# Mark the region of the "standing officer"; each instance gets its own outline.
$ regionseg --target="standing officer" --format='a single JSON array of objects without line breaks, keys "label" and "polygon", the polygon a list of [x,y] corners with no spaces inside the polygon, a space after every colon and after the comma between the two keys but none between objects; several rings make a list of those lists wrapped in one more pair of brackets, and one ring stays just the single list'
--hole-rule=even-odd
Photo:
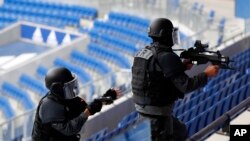
[{"label": "standing officer", "polygon": [[171,20],[160,18],[154,21],[150,26],[148,34],[154,41],[151,45],[144,48],[136,54],[132,69],[132,84],[133,98],[135,103],[135,107],[142,117],[145,118],[150,119],[151,125],[152,141],[184,141],[188,136],[186,126],[175,117],[173,117],[172,113],[174,106],[174,102],[179,98],[184,98],[184,94],[204,86],[207,82],[208,77],[212,77],[217,75],[219,68],[217,65],[210,65],[203,72],[192,78],[186,75],[184,71],[191,68],[192,64],[186,61],[182,62],[180,58],[172,51],[172,46],[177,43],[178,37],[178,29],[173,27]]},{"label": "standing officer", "polygon": [[[49,90],[48,94],[41,99],[38,106],[36,113],[32,134],[32,140],[35,141],[80,141],[80,136],[78,133],[88,118],[88,116],[93,115],[101,110],[103,101],[96,99],[88,105],[84,100],[77,96],[79,92],[78,80],[76,75],[71,73],[67,68],[54,68],[49,70],[45,78],[45,82],[46,86]],[[109,97],[114,101],[120,93],[118,90],[110,89],[102,97]]]}]

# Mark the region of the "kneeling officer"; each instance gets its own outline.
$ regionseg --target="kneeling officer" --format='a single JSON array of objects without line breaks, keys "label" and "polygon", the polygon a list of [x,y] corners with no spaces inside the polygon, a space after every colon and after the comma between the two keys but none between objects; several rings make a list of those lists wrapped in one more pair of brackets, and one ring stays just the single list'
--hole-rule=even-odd
[{"label": "kneeling officer", "polygon": [[[71,73],[68,69],[64,68],[54,68],[49,70],[45,78],[45,82],[46,86],[49,90],[46,96],[44,96],[40,101],[36,113],[35,120],[32,133],[32,140],[35,141],[80,141],[80,136],[78,133],[88,118],[88,116],[93,115],[101,110],[103,101],[96,99],[88,105],[83,99],[77,96],[79,92],[78,80],[76,75]],[[119,90],[110,89],[102,96],[107,97],[111,97],[114,101],[119,93]]]}]

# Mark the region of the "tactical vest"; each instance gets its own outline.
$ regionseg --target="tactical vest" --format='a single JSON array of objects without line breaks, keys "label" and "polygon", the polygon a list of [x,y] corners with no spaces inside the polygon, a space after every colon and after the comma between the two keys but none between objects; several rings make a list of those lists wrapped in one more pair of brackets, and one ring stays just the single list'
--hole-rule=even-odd
[{"label": "tactical vest", "polygon": [[133,99],[136,104],[144,106],[148,105],[153,106],[165,106],[172,103],[177,99],[178,99],[178,94],[179,92],[169,78],[164,77],[164,72],[163,74],[162,70],[158,71],[156,69],[149,71],[149,66],[153,66],[154,69],[158,64],[159,68],[161,68],[160,64],[159,64],[156,51],[154,47],[146,47],[138,52],[135,56],[132,68],[132,85]]},{"label": "tactical vest", "polygon": [[[45,97],[43,97],[39,103],[36,113],[35,118],[32,134],[32,141],[79,141],[80,136],[78,135],[66,136],[58,131],[52,128],[51,125],[53,123],[50,123],[42,124],[42,122],[39,116],[39,110],[42,103],[42,100],[47,97],[48,98],[59,103],[61,103],[62,102],[55,100],[57,99],[52,96],[47,94]],[[70,115],[72,116],[73,113],[66,110],[66,107],[65,110],[65,115]],[[77,109],[77,112],[74,113],[74,118],[75,117],[80,114],[80,110]],[[73,117],[67,117],[67,120],[71,120]],[[82,109],[81,112],[83,111]]]}]

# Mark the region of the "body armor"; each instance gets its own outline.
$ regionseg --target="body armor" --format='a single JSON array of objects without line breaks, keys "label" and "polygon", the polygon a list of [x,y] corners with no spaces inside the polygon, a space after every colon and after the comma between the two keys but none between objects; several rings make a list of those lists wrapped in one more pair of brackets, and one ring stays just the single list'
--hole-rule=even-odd
[{"label": "body armor", "polygon": [[[157,51],[155,47],[146,47],[138,52],[135,57],[134,62],[132,68],[132,89],[134,102],[139,105],[146,106],[146,105],[155,106],[165,106],[169,104],[174,102],[178,97],[182,98],[183,94],[177,89],[171,81],[171,77],[172,75],[176,70],[176,68],[181,68],[178,66],[170,66],[164,74],[162,70],[158,60]],[[175,54],[172,52],[163,52],[165,53],[169,61],[173,61],[169,64],[176,64],[172,62],[179,61],[178,59],[177,61]],[[158,67],[160,69],[155,69]],[[149,68],[154,68],[152,69]]]}]

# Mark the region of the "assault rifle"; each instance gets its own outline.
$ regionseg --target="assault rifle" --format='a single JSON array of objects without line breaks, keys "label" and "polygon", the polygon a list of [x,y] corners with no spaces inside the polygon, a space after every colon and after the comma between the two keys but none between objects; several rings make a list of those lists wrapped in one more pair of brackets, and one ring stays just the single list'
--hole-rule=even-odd
[{"label": "assault rifle", "polygon": [[187,59],[189,59],[192,63],[197,65],[201,64],[205,64],[209,62],[210,62],[214,65],[217,65],[221,67],[219,68],[225,69],[229,69],[233,70],[235,69],[231,67],[230,68],[229,63],[234,61],[230,60],[228,56],[224,56],[219,52],[221,51],[213,51],[205,50],[210,46],[207,44],[202,44],[200,40],[196,40],[194,47],[192,47],[186,50],[180,49],[176,51],[184,51],[180,53],[180,58]]}]

